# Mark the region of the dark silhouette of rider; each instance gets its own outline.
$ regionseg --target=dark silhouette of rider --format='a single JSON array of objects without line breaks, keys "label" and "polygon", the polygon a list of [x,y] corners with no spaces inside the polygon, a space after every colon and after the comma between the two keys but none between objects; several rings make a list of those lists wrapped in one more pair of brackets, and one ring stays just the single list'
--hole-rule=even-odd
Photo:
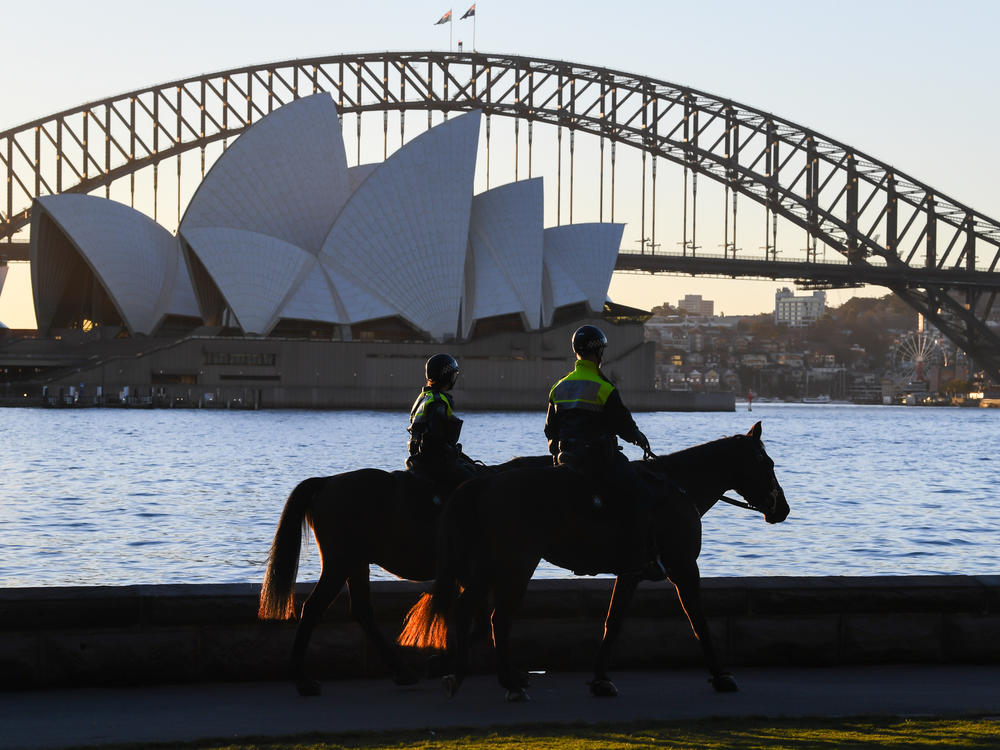
[{"label": "dark silhouette of rider", "polygon": [[577,358],[574,370],[556,383],[550,391],[544,432],[555,464],[568,466],[585,475],[620,503],[632,502],[630,524],[633,536],[625,572],[656,580],[664,578],[665,572],[648,536],[649,518],[654,501],[635,470],[621,451],[616,436],[642,448],[645,456],[651,454],[648,439],[637,427],[631,413],[624,404],[616,387],[601,371],[600,366],[607,343],[606,335],[596,326],[584,325],[573,333],[572,346]]},{"label": "dark silhouette of rider", "polygon": [[410,412],[409,439],[409,456],[406,461],[406,468],[429,479],[444,491],[449,492],[459,484],[477,474],[477,465],[463,453],[459,440],[463,422],[454,413],[453,399],[449,392],[454,386],[459,374],[459,364],[450,354],[440,353],[429,358],[425,365],[426,384],[416,399]]}]

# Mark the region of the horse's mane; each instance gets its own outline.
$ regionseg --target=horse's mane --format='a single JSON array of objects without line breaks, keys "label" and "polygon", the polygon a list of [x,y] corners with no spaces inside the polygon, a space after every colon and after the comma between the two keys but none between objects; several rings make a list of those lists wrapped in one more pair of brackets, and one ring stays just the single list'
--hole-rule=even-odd
[{"label": "horse's mane", "polygon": [[709,463],[715,464],[721,456],[738,444],[739,440],[747,437],[744,435],[738,434],[724,437],[653,458],[648,462],[654,468],[662,468],[666,469],[679,464],[694,468]]}]

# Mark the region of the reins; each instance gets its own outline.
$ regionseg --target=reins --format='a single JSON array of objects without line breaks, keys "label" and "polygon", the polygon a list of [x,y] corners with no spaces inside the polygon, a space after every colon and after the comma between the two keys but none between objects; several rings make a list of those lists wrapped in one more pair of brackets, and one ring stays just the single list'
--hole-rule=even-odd
[{"label": "reins", "polygon": [[746,502],[731,498],[725,495],[722,495],[717,499],[734,506],[759,512],[763,514],[766,512],[759,508]]}]

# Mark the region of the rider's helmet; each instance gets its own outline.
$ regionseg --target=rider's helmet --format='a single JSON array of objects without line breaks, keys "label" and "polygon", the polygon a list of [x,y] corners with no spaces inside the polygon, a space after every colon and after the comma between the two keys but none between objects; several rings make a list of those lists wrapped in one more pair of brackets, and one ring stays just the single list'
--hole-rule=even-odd
[{"label": "rider's helmet", "polygon": [[459,373],[459,365],[455,358],[445,352],[434,355],[428,359],[425,365],[426,380],[435,387],[446,390],[454,386]]},{"label": "rider's helmet", "polygon": [[604,333],[598,327],[591,325],[585,325],[578,328],[574,333],[572,337],[572,346],[575,353],[580,356],[596,356],[600,362],[608,342]]}]

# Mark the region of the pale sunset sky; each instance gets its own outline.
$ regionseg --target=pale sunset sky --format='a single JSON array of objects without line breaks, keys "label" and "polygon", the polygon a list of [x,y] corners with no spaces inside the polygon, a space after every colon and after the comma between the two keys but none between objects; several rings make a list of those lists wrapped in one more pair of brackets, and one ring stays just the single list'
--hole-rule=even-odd
[{"label": "pale sunset sky", "polygon": [[[927,184],[939,192],[994,217],[1000,215],[999,154],[996,133],[1000,103],[995,35],[1000,25],[1000,1],[842,0],[830,4],[784,0],[687,2],[622,0],[612,3],[583,0],[484,0],[476,3],[475,46],[479,51],[551,58],[625,71],[699,89],[785,118],[866,153]],[[455,5],[449,0],[281,1],[180,0],[139,4],[131,0],[43,1],[32,3],[5,2],[0,16],[5,32],[0,54],[4,81],[0,107],[0,131],[86,102],[180,78],[258,63],[354,52],[457,49],[459,39],[471,51],[474,22],[458,20],[472,2]],[[749,314],[773,310],[774,290],[789,283],[615,274],[609,294],[616,301],[646,308],[693,293],[715,300],[717,313]],[[12,264],[0,298],[0,321],[13,328],[34,326],[27,264]],[[627,204],[639,181],[618,186],[624,248],[635,249],[641,233]],[[699,219],[699,239],[714,253],[721,236],[722,210],[706,209]],[[663,207],[657,230],[665,245],[674,244],[670,207]],[[837,306],[856,294],[885,294],[885,289],[831,291],[828,302]],[[453,25],[433,25],[447,10],[453,11]],[[747,239],[747,253],[761,254],[756,242]],[[547,196],[555,183],[545,174]],[[546,225],[555,224],[547,203]],[[797,236],[781,241],[802,245]]]}]

